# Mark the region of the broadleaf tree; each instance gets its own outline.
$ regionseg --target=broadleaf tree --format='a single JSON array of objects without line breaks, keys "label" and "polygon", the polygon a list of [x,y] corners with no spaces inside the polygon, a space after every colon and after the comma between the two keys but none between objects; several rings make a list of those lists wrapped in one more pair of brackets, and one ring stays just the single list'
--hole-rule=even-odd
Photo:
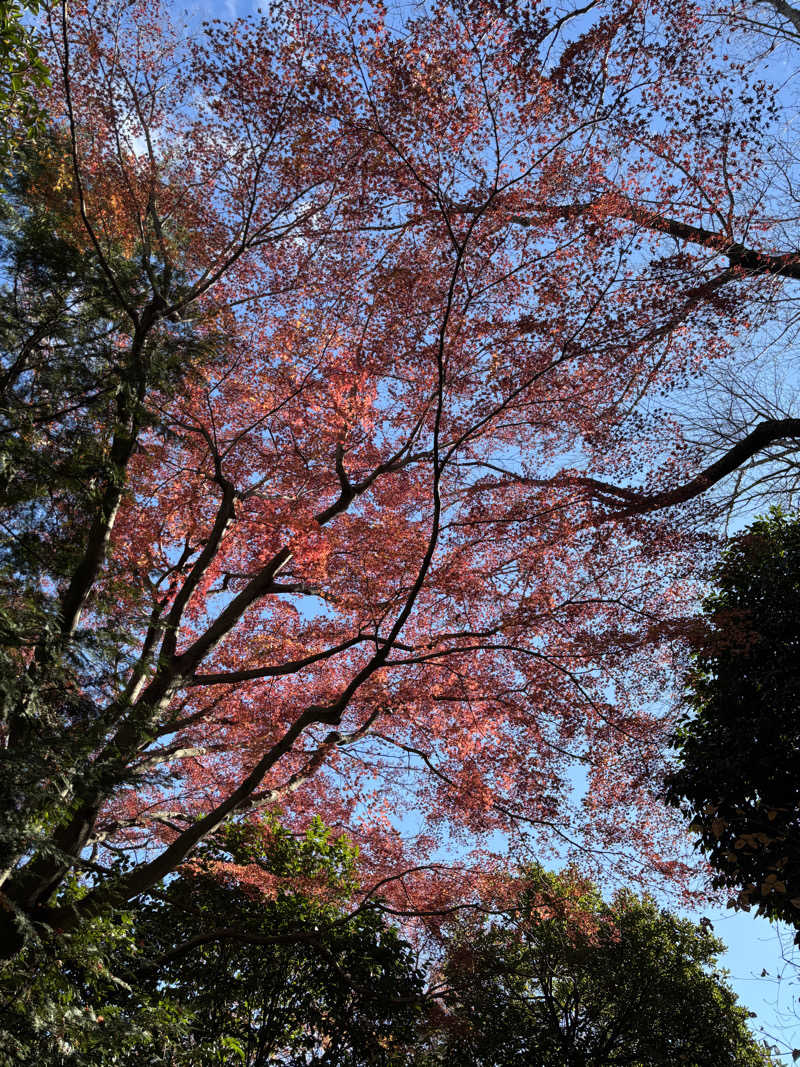
[{"label": "broadleaf tree", "polygon": [[[223,834],[223,848],[206,847],[182,877],[173,880],[137,910],[132,933],[142,947],[129,975],[135,1016],[141,1002],[165,996],[191,1017],[186,1038],[170,1051],[176,1062],[260,1065],[283,1062],[381,1066],[401,1062],[400,1057],[414,1042],[425,1007],[422,976],[410,947],[375,906],[346,908],[355,873],[355,852],[343,838],[335,839],[317,819],[298,843],[275,825],[265,831]],[[247,875],[231,874],[230,861],[246,866]],[[292,890],[292,876],[305,879],[304,892]],[[270,895],[264,894],[264,879],[277,884]],[[222,860],[226,874],[217,869]]]},{"label": "broadleaf tree", "polygon": [[716,961],[724,945],[711,933],[707,920],[699,925],[661,909],[652,899],[622,891],[607,903],[595,887],[568,871],[555,875],[530,867],[520,876],[516,893],[499,917],[456,921],[445,939],[442,966],[443,1010],[431,1032],[428,1058],[418,1062],[499,1067],[521,1063],[559,1067],[588,1067],[595,1064],[646,1067],[666,1065],[765,1067],[773,1062],[769,1049],[748,1031],[748,1011],[738,1003]]},{"label": "broadleaf tree", "polygon": [[0,5],[0,117],[3,123],[3,130],[0,136],[0,165],[8,169],[14,156],[29,140],[44,132],[44,116],[36,93],[49,85],[49,71],[41,56],[38,42],[32,26],[33,18],[40,9],[39,0],[4,0]]},{"label": "broadleaf tree", "polygon": [[676,764],[667,778],[668,801],[685,813],[712,868],[717,886],[728,891],[737,905],[800,928],[800,825],[798,821],[798,770],[800,766],[800,731],[796,720],[800,683],[797,655],[800,638],[800,525],[796,515],[775,510],[732,538],[713,572],[711,592],[704,602],[703,623],[687,678],[686,713],[675,734]]},{"label": "broadleaf tree", "polygon": [[272,820],[257,827],[228,827],[213,844],[202,846],[190,864],[123,914],[114,912],[84,924],[70,934],[40,938],[5,968],[0,985],[0,1030],[4,1036],[0,1064],[34,1063],[94,1067],[148,1063],[172,1067],[187,1065],[349,1064],[370,1067],[409,1062],[426,1009],[422,976],[414,952],[380,911],[378,901],[351,903],[357,883],[357,850],[316,819],[299,839]]}]

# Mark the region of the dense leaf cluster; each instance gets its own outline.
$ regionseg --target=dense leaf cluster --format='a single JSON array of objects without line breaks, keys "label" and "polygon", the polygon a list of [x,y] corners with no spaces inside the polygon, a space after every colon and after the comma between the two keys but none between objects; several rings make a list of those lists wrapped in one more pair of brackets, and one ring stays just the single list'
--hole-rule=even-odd
[{"label": "dense leaf cluster", "polygon": [[[355,885],[356,849],[317,820],[304,837],[294,837],[279,825],[231,827],[201,851],[196,861],[126,914],[105,915],[62,937],[43,938],[3,968],[0,980],[1,1064],[51,1063],[63,1067],[129,1067],[144,1062],[162,1067],[325,1065],[332,1067],[511,1067],[588,1067],[592,1065],[719,1067],[767,1067],[773,1060],[747,1029],[748,1012],[739,1005],[716,961],[723,947],[705,922],[698,925],[659,909],[653,901],[624,891],[606,903],[595,886],[568,871],[556,876],[536,867],[518,873],[516,900],[490,921],[479,916],[452,919],[429,946],[424,974],[411,947],[380,911],[379,901],[353,908],[346,903]],[[300,874],[307,878],[307,893],[285,889]],[[257,887],[266,877],[274,887],[270,896]]]},{"label": "dense leaf cluster", "polygon": [[668,780],[668,800],[686,814],[715,873],[715,885],[732,890],[737,905],[800,926],[800,606],[800,520],[777,509],[733,538],[713,574],[713,590],[704,605],[704,634],[694,654],[688,680],[688,710],[675,736],[678,764]]},{"label": "dense leaf cluster", "polygon": [[521,1063],[551,1067],[588,1067],[594,1065],[725,1067],[763,1067],[771,1062],[768,1052],[754,1040],[746,1025],[747,1011],[738,1004],[716,962],[723,946],[705,924],[696,925],[660,909],[653,900],[621,892],[608,904],[594,887],[570,877],[530,869],[516,904],[498,921],[465,922],[456,930],[447,948],[444,974],[452,991],[445,998],[446,1011],[430,1063],[483,1067],[510,1067]]},{"label": "dense leaf cluster", "polygon": [[[117,913],[87,923],[71,934],[39,938],[0,973],[0,1030],[4,1037],[0,1064],[50,1063],[86,1067],[141,1064],[265,1067],[270,1064],[388,1065],[413,1042],[422,1011],[422,977],[410,948],[374,906],[348,910],[345,902],[355,886],[355,849],[316,819],[302,838],[295,838],[273,821],[266,827],[233,825],[200,852],[193,864],[125,914]],[[284,889],[300,876],[309,885],[306,894]],[[263,879],[277,889],[265,896]]]},{"label": "dense leaf cluster", "polygon": [[[124,468],[136,451],[138,434],[159,421],[158,406],[214,347],[214,336],[197,337],[190,323],[162,323],[142,344],[133,344],[120,300],[136,298],[142,288],[141,267],[110,251],[120,292],[111,291],[98,258],[74,230],[75,190],[62,138],[56,132],[28,147],[0,189],[0,500],[4,518],[0,535],[0,728],[5,739],[0,780],[0,862],[11,867],[38,847],[42,865],[59,864],[62,844],[52,836],[55,825],[82,792],[100,786],[91,761],[108,729],[108,708],[130,654],[130,616],[121,619],[117,605],[122,587],[129,598],[147,590],[147,575],[110,576],[104,591],[96,590],[88,607],[105,615],[104,627],[80,626],[84,579],[99,563],[105,548],[103,524],[118,509],[125,482]],[[111,775],[129,781],[127,772],[116,767]],[[38,868],[27,870],[33,884]]]},{"label": "dense leaf cluster", "polygon": [[7,166],[25,139],[43,131],[44,118],[36,92],[50,84],[49,71],[41,56],[36,37],[28,23],[29,17],[40,9],[39,0],[1,0],[0,5],[0,121],[2,128],[0,135],[0,167]]}]

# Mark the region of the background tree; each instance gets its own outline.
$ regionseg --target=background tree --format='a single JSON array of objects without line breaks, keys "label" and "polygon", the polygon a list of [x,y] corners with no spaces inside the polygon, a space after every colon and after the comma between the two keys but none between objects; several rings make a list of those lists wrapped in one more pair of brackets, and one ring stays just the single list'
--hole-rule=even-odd
[{"label": "background tree", "polygon": [[[186,1039],[171,1052],[171,1062],[193,1064],[244,1064],[250,1067],[289,1062],[350,1065],[391,1064],[412,1041],[422,1016],[422,977],[409,947],[377,909],[378,902],[349,914],[346,906],[356,889],[355,852],[343,838],[337,839],[317,820],[299,842],[277,826],[259,830],[232,828],[223,836],[224,848],[206,847],[183,875],[173,880],[138,909],[132,932],[141,947],[140,960],[146,967],[133,987],[174,1001],[191,1020]],[[288,889],[300,878],[306,892]],[[278,887],[265,896],[265,885]]]},{"label": "background tree", "polygon": [[800,523],[795,515],[775,510],[732,539],[712,574],[712,591],[704,602],[703,625],[687,680],[687,710],[674,741],[678,764],[667,780],[668,800],[686,814],[714,871],[716,885],[734,891],[736,904],[800,928],[800,727],[797,720],[800,680],[797,651],[800,646]]},{"label": "background tree", "polygon": [[[178,1004],[160,992],[153,996],[143,985],[135,988],[121,976],[130,977],[130,964],[140,949],[131,935],[131,913],[109,912],[85,923],[69,934],[41,931],[37,938],[28,938],[21,952],[0,970],[0,1033],[3,1039],[0,1060],[4,1067],[46,1063],[59,1067],[95,1067],[141,1063],[144,1055],[150,1063],[167,1066],[172,1049],[178,1048],[188,1032],[189,1020]],[[68,888],[78,902],[85,889],[74,883]]]},{"label": "background tree", "polygon": [[244,1064],[251,1067],[279,1064],[383,1065],[404,1062],[424,1013],[423,981],[410,947],[382,915],[377,898],[354,910],[352,902],[357,885],[355,849],[316,820],[299,840],[276,824],[228,827],[216,843],[203,847],[192,864],[124,915],[116,913],[83,925],[74,935],[44,937],[4,969],[0,985],[3,1062],[101,1066],[146,1063],[169,1065]]},{"label": "background tree", "polygon": [[[113,507],[118,492],[119,458],[133,447],[136,434],[156,417],[140,403],[148,388],[166,396],[177,381],[190,378],[193,365],[208,352],[210,339],[193,337],[190,328],[162,332],[132,362],[120,346],[117,326],[122,310],[116,295],[108,292],[98,259],[74,241],[69,221],[76,207],[64,141],[56,133],[28,145],[20,154],[14,172],[5,178],[0,237],[7,284],[0,300],[0,334],[7,359],[0,384],[0,491],[3,503],[4,535],[0,558],[3,716],[7,732],[2,791],[4,811],[0,840],[7,856],[23,854],[60,817],[70,776],[86,768],[88,738],[74,728],[97,720],[96,688],[82,686],[79,678],[88,665],[96,687],[119,663],[129,635],[112,621],[118,590],[111,587],[94,602],[106,610],[106,629],[76,634],[69,648],[58,639],[62,621],[49,590],[60,583],[67,588],[86,560],[81,547],[97,535],[98,515]],[[130,296],[142,288],[136,266],[117,251],[113,255],[117,279]],[[39,648],[25,671],[19,668],[32,648]],[[29,791],[34,780],[40,782],[36,797]]]},{"label": "background tree", "polygon": [[684,1064],[752,1067],[772,1063],[768,1051],[755,1040],[747,1028],[747,1011],[739,1006],[716,962],[724,945],[710,933],[708,924],[696,925],[659,908],[653,900],[622,891],[606,904],[595,887],[569,873],[554,875],[535,868],[524,873],[516,898],[499,919],[467,920],[456,924],[446,939],[442,979],[448,990],[429,1062],[473,1064],[490,1067],[523,1063],[561,1067],[621,1064],[635,1066]]}]

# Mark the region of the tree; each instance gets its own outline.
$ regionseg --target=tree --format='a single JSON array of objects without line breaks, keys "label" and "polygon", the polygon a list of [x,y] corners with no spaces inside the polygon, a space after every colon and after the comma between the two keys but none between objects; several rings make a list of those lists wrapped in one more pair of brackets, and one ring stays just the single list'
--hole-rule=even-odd
[{"label": "tree", "polygon": [[[175,1063],[264,1065],[275,1063],[363,1065],[391,1064],[412,1039],[422,1016],[422,977],[409,947],[373,904],[349,913],[346,906],[355,888],[355,853],[344,839],[333,840],[328,829],[317,821],[299,843],[275,826],[269,833],[228,832],[224,849],[203,849],[191,868],[138,909],[132,933],[141,946],[138,979],[133,968],[133,988],[175,1001],[191,1020],[186,1039],[171,1054]],[[231,863],[245,864],[257,883],[241,883],[233,872],[221,877],[219,868],[232,872]],[[304,894],[285,890],[298,875],[306,881]],[[280,887],[272,896],[265,895],[263,882]]]},{"label": "tree", "polygon": [[723,946],[704,923],[696,925],[659,908],[652,899],[621,891],[607,904],[594,886],[568,872],[555,876],[535,867],[523,873],[516,898],[500,918],[460,921],[446,939],[442,972],[444,1011],[433,1040],[432,1062],[498,1067],[521,1063],[574,1067],[620,1064],[642,1067],[656,1065],[766,1065],[772,1062],[766,1049],[755,1041],[747,1026],[748,1011],[739,1006],[716,963]]},{"label": "tree", "polygon": [[731,540],[712,574],[712,590],[703,605],[703,627],[687,678],[686,713],[674,739],[677,765],[667,779],[668,801],[686,814],[715,873],[715,885],[735,892],[735,904],[800,927],[800,793],[798,787],[800,736],[796,712],[800,689],[797,654],[800,638],[800,523],[795,515],[774,510]]},{"label": "tree", "polygon": [[[85,766],[89,738],[81,728],[95,720],[99,710],[90,691],[75,684],[75,659],[83,657],[97,684],[118,659],[127,636],[114,628],[79,635],[70,650],[57,647],[59,622],[54,619],[47,588],[61,582],[66,587],[87,561],[80,548],[97,533],[97,512],[114,506],[119,455],[133,447],[135,434],[154,419],[139,403],[144,390],[154,387],[166,398],[179,365],[183,382],[213,337],[195,338],[188,327],[145,346],[142,359],[132,365],[114,333],[119,304],[97,272],[100,267],[70,238],[69,220],[75,208],[62,140],[56,134],[23,152],[19,170],[5,181],[1,240],[8,284],[1,301],[3,351],[10,354],[0,384],[0,463],[6,534],[0,558],[0,582],[3,592],[3,697],[6,708],[17,706],[15,728],[8,730],[3,779],[4,817],[0,835],[7,855],[20,854],[63,814],[63,772]],[[113,260],[118,281],[131,295],[142,285],[135,268],[118,253]],[[108,607],[118,596],[112,584],[94,603]],[[19,672],[33,641],[39,656]],[[39,659],[49,663],[39,677]]]},{"label": "tree", "polygon": [[[793,426],[763,427],[697,476],[674,428],[645,405],[725,350],[751,291],[793,275],[788,261],[754,261],[702,229],[707,205],[726,205],[732,183],[754,171],[762,122],[743,72],[724,68],[723,46],[686,5],[604,4],[557,18],[544,9],[503,14],[487,4],[441,4],[407,19],[378,5],[271,4],[268,16],[213,26],[187,42],[154,7],[103,0],[71,14],[54,6],[42,22],[53,86],[46,99],[59,156],[19,206],[23,227],[58,202],[58,231],[11,275],[2,361],[13,383],[5,430],[15,467],[4,520],[6,570],[2,864],[4,951],[10,957],[38,930],[69,930],[153,891],[228,821],[251,822],[276,809],[300,832],[316,812],[359,842],[365,894],[372,879],[400,913],[438,911],[491,883],[491,863],[436,860],[440,840],[486,843],[497,830],[607,858],[631,878],[686,876],[670,813],[651,800],[665,727],[658,699],[670,674],[669,641],[683,633],[692,567],[705,542],[665,509],[691,500]],[[423,813],[420,833],[402,836],[388,817],[392,808]],[[587,800],[569,804],[575,765],[586,770]],[[678,204],[680,220],[667,226],[656,209]],[[59,406],[54,383],[67,381],[72,403]],[[46,265],[54,252],[81,270]],[[65,461],[47,472],[44,447]]]},{"label": "tree", "polygon": [[[640,492],[616,483],[604,503],[613,510],[671,506],[699,494],[707,494],[705,514],[753,514],[781,499],[795,506],[797,498],[797,442],[800,429],[795,370],[799,318],[795,283],[800,276],[796,225],[796,147],[781,118],[797,107],[792,78],[762,92],[776,70],[797,71],[800,10],[783,0],[748,3],[703,3],[681,13],[712,38],[703,47],[724,46],[722,95],[729,101],[720,113],[702,112],[702,90],[690,101],[681,99],[682,45],[677,42],[672,70],[656,92],[644,95],[629,137],[649,158],[650,170],[641,185],[605,176],[597,188],[550,210],[568,215],[607,212],[630,223],[635,233],[669,236],[661,266],[669,272],[695,269],[703,283],[686,295],[700,300],[691,313],[705,314],[705,300],[737,293],[746,308],[729,335],[729,353],[719,352],[661,406],[661,417],[681,427],[682,447],[694,455],[697,474],[678,485],[675,478],[655,479]],[[669,95],[667,132],[654,136],[646,129],[655,96]],[[519,8],[512,18],[519,38],[530,43],[533,32]],[[610,487],[576,479],[575,487],[600,496]],[[519,210],[514,221],[523,226],[536,216]],[[693,140],[702,129],[703,145]],[[750,167],[743,158],[752,151]]]},{"label": "tree", "polygon": [[170,1065],[242,1064],[253,1067],[282,1063],[376,1065],[402,1062],[424,1012],[422,977],[410,948],[381,913],[379,899],[354,907],[357,850],[316,820],[298,840],[274,822],[258,827],[229,827],[214,844],[204,846],[186,868],[123,915],[113,914],[83,925],[74,935],[46,938],[4,968],[0,990],[0,1024],[4,1037],[3,1063],[46,1063],[93,1067],[142,1063]]}]

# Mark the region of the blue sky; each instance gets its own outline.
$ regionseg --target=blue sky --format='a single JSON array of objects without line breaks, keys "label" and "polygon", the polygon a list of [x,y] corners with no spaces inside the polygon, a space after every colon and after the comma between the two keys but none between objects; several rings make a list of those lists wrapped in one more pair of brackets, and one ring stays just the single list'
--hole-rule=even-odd
[{"label": "blue sky", "polygon": [[[779,924],[774,925],[753,915],[724,908],[708,909],[704,911],[714,924],[714,931],[729,947],[722,962],[731,974],[731,983],[741,1001],[758,1014],[751,1022],[755,1030],[763,1028],[769,1038],[785,1051],[784,1062],[791,1063],[791,1049],[800,1046],[800,955],[797,968],[781,958],[785,949],[788,959],[792,948],[792,936],[787,927]],[[763,969],[769,973],[762,977]]]}]

